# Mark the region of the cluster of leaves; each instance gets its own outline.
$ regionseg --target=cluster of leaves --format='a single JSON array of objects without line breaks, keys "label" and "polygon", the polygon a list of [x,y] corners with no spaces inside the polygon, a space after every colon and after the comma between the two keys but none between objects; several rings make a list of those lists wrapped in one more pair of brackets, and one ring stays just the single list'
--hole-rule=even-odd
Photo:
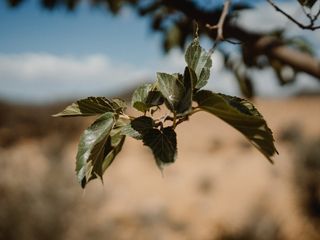
[{"label": "cluster of leaves", "polygon": [[[157,80],[151,84],[145,84],[135,90],[132,97],[132,106],[143,114],[139,117],[128,116],[125,112],[126,106],[125,102],[119,99],[108,99],[104,97],[91,97],[80,100],[67,107],[61,112],[55,115],[59,117],[88,116],[98,115],[99,117],[82,134],[78,148],[76,167],[77,176],[81,186],[85,187],[89,181],[98,177],[102,179],[103,174],[121,150],[126,137],[129,136],[142,141],[144,145],[150,148],[160,169],[166,164],[174,163],[177,153],[177,143],[175,129],[178,125],[189,119],[192,114],[201,111],[205,111],[218,117],[239,131],[272,163],[271,157],[277,152],[274,145],[274,139],[271,132],[262,116],[252,104],[247,100],[201,89],[206,85],[209,78],[212,64],[211,56],[212,52],[208,52],[200,46],[198,37],[196,37],[187,49],[185,56],[186,66],[183,74],[176,73],[172,74],[164,73],[157,73]],[[157,119],[154,114],[160,110],[160,106],[166,106],[167,114]]]}]

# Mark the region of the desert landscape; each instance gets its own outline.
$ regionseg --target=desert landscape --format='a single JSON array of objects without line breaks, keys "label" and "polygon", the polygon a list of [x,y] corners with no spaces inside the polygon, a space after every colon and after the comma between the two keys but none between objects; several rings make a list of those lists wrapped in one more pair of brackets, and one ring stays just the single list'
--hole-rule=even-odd
[{"label": "desert landscape", "polygon": [[295,97],[284,99],[257,99],[253,102],[264,116],[274,133],[279,154],[273,166],[235,130],[220,120],[206,113],[196,113],[190,120],[177,128],[178,144],[178,156],[175,163],[165,168],[162,175],[157,167],[150,150],[137,140],[127,138],[122,151],[105,174],[103,184],[98,180],[90,183],[86,189],[82,190],[75,177],[75,158],[78,140],[82,131],[93,119],[57,119],[50,116],[63,108],[65,104],[58,104],[47,106],[26,106],[1,102],[0,131],[0,239],[11,240],[57,239],[76,240],[86,239],[131,240],[237,240],[244,239],[273,240],[320,239],[320,95]]}]

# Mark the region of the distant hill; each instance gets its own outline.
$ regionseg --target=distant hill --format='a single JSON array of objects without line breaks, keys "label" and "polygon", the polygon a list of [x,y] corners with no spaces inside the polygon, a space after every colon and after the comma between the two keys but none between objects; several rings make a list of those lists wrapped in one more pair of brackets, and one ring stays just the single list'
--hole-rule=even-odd
[{"label": "distant hill", "polygon": [[51,117],[51,115],[63,109],[68,103],[64,103],[52,104],[44,106],[40,106],[8,103],[0,100],[0,147],[9,147],[23,140],[35,138],[43,138],[49,135],[54,134],[62,135],[66,141],[75,137],[75,136],[79,136],[80,130],[84,128],[86,120],[79,118],[75,118],[70,121],[70,119],[56,118]]}]

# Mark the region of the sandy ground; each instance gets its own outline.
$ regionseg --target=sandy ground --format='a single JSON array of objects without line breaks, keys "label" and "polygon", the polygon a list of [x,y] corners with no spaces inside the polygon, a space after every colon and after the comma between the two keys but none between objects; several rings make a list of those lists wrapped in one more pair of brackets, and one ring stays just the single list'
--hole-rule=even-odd
[{"label": "sandy ground", "polygon": [[[104,176],[104,184],[98,181],[90,183],[84,192],[79,187],[74,176],[74,161],[77,145],[77,141],[65,142],[56,134],[40,139],[26,139],[13,147],[1,149],[0,156],[1,178],[0,195],[0,239],[79,239],[150,239],[154,240],[215,239],[319,239],[320,222],[309,220],[300,205],[300,195],[305,193],[298,186],[297,162],[304,154],[305,145],[320,137],[320,97],[302,97],[290,100],[258,100],[254,103],[263,115],[274,132],[279,153],[273,166],[236,131],[218,119],[206,113],[199,113],[177,128],[178,144],[178,156],[175,163],[165,168],[163,175],[157,168],[150,151],[138,141],[128,138],[120,154]],[[285,134],[293,135],[291,142],[283,140]]]}]

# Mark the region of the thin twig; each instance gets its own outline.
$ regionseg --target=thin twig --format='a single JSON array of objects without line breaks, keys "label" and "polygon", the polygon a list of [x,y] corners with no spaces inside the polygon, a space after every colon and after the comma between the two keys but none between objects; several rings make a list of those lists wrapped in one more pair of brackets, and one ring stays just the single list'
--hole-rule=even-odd
[{"label": "thin twig", "polygon": [[231,44],[238,45],[242,44],[243,43],[239,41],[229,40],[231,39],[226,39],[223,41],[227,42]]},{"label": "thin twig", "polygon": [[315,20],[319,17],[320,13],[318,14],[317,12],[316,17],[317,18],[311,18],[313,17],[308,14],[306,14],[307,16],[310,20],[310,24],[306,25],[301,23],[277,6],[273,1],[274,0],[267,0],[267,1],[274,9],[282,14],[286,17],[291,21],[301,28],[304,29],[308,29],[313,31],[317,29],[320,29],[320,25],[318,26],[314,26]]},{"label": "thin twig", "polygon": [[314,18],[315,20],[314,21],[318,19],[320,15],[320,5],[318,11],[315,15]]},{"label": "thin twig", "polygon": [[217,29],[217,33],[216,42],[222,41],[224,40],[223,33],[223,26],[226,18],[229,11],[230,6],[231,4],[231,0],[225,0],[224,2],[224,6],[221,15],[217,24],[212,26],[208,24],[206,25],[209,29],[214,30],[212,29]]},{"label": "thin twig", "polygon": [[309,18],[311,24],[312,21],[314,21],[314,18],[311,14],[307,12],[305,7],[301,5],[301,8],[305,15]]},{"label": "thin twig", "polygon": [[223,31],[223,26],[226,18],[228,14],[231,3],[231,0],[225,0],[224,3],[223,9],[221,15],[217,24],[212,26],[213,25],[208,24],[205,26],[212,30],[217,30],[217,35],[213,46],[208,53],[213,54],[219,43],[224,40]]},{"label": "thin twig", "polygon": [[307,12],[305,7],[303,6],[301,6],[302,9],[305,15],[309,18],[310,22],[310,25],[314,25],[314,22],[319,18],[320,12],[320,5],[319,8],[316,14],[312,15],[312,14]]},{"label": "thin twig", "polygon": [[135,119],[135,117],[127,115],[128,114],[122,113],[120,116],[121,119],[127,120],[131,120]]}]

